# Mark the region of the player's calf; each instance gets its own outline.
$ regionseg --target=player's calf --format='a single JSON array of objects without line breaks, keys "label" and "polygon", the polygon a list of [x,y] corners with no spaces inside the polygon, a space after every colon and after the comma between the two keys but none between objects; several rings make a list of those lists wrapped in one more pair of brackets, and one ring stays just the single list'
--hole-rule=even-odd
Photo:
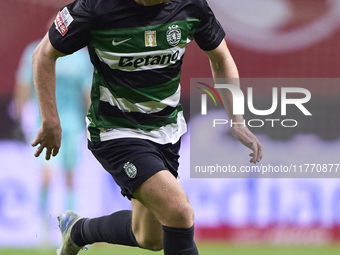
[{"label": "player's calf", "polygon": [[148,250],[155,251],[159,251],[163,249],[163,239],[160,235],[158,238],[148,239],[144,237],[136,238],[137,241],[140,246],[141,247]]}]

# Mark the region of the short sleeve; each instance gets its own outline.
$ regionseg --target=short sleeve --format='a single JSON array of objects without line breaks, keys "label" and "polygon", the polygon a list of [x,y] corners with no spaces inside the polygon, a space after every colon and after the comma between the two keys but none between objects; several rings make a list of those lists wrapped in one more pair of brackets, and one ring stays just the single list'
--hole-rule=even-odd
[{"label": "short sleeve", "polygon": [[88,0],[76,0],[59,11],[54,22],[49,31],[49,38],[52,45],[56,49],[62,53],[67,54],[71,54],[76,51],[88,45],[91,39],[91,11],[88,5]]},{"label": "short sleeve", "polygon": [[200,14],[201,14],[200,22],[196,29],[194,36],[196,42],[201,49],[205,51],[209,51],[214,49],[218,47],[225,36],[225,32],[206,1],[207,0],[201,0]]}]

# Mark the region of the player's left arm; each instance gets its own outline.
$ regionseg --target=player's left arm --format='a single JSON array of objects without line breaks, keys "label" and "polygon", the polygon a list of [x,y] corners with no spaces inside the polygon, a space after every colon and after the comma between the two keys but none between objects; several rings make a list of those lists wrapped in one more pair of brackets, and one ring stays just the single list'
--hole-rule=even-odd
[{"label": "player's left arm", "polygon": [[[237,68],[224,39],[220,44],[216,49],[209,51],[205,51],[205,52],[209,58],[212,72],[214,78],[216,83],[222,83],[220,82],[231,84],[240,87],[239,80],[239,76]],[[254,163],[258,162],[262,159],[263,155],[263,147],[256,137],[245,125],[241,124],[235,124],[232,128],[232,133],[234,137],[238,140],[244,145],[254,151],[250,154],[251,158],[250,162]],[[220,96],[229,117],[229,119],[233,121],[233,123],[244,123],[243,115],[233,115],[233,98],[231,92],[227,89],[218,89]]]}]

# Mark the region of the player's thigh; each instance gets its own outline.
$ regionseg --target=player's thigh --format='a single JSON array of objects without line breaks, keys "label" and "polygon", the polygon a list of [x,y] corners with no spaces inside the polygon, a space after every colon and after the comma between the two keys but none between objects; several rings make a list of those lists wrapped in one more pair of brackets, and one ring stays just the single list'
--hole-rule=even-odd
[{"label": "player's thigh", "polygon": [[193,211],[188,199],[184,191],[175,177],[167,170],[163,170],[156,173],[147,180],[133,193],[134,197],[138,200],[147,208],[152,212],[153,212],[162,225],[180,228],[187,228],[193,226]]},{"label": "player's thigh", "polygon": [[132,209],[132,229],[137,241],[142,247],[146,248],[150,248],[154,250],[158,250],[162,249],[163,239],[163,234],[162,225],[153,213],[141,203],[135,199],[131,199],[133,211]]}]

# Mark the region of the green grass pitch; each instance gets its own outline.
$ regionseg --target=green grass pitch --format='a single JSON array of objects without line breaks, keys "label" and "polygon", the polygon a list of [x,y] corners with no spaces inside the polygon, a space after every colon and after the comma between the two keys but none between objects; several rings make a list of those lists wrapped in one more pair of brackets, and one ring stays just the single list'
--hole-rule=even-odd
[{"label": "green grass pitch", "polygon": [[[274,255],[272,254],[279,255],[329,255],[340,254],[340,244],[336,245],[324,246],[313,245],[307,246],[281,246],[259,245],[237,245],[218,243],[198,243],[197,245],[199,249],[200,255]],[[152,252],[140,249],[113,245],[100,244],[91,246],[88,251],[81,251],[79,255],[148,255],[146,254],[160,255],[164,252]],[[56,254],[56,249],[52,248],[24,250],[25,249],[6,249],[0,247],[0,255],[45,255]]]}]

